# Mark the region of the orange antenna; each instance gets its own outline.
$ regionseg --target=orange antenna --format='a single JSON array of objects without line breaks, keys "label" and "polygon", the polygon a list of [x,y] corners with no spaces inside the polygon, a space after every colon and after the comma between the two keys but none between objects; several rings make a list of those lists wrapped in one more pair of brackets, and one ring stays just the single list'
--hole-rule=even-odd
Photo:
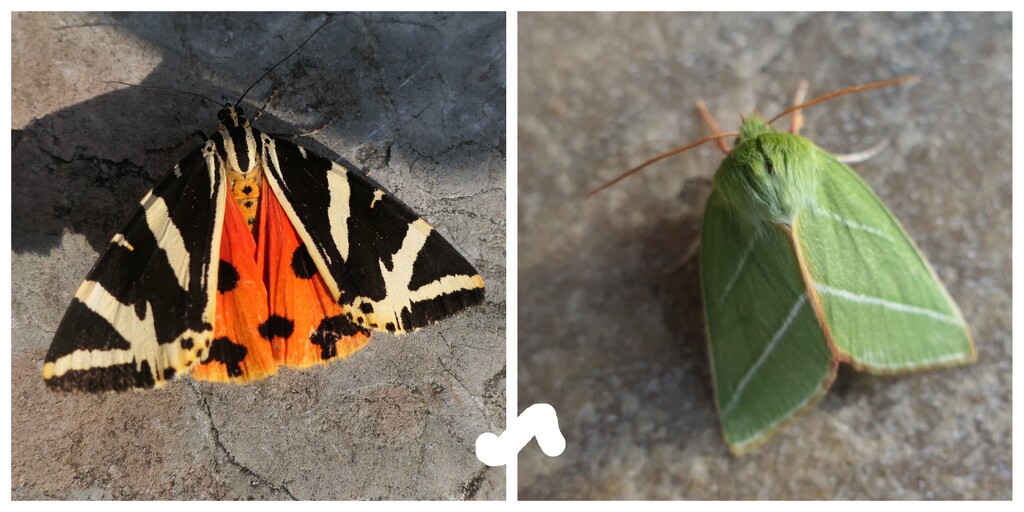
[{"label": "orange antenna", "polygon": [[590,198],[599,192],[612,186],[622,180],[652,164],[714,140],[730,137],[739,136],[739,132],[724,132],[700,140],[694,143],[678,148],[674,149],[650,159],[635,167],[588,193],[587,197]]},{"label": "orange antenna", "polygon": [[877,82],[869,84],[851,87],[827,94],[815,99],[789,108],[770,120],[766,124],[770,125],[779,119],[794,112],[798,111],[810,106],[844,95],[874,89],[892,86],[907,82],[914,82],[920,79],[916,76],[909,76],[886,81]]}]

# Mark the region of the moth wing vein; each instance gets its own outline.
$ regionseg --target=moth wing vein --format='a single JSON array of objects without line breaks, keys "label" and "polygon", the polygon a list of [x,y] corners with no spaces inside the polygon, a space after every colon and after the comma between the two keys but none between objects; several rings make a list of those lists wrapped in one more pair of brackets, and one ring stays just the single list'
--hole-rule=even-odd
[{"label": "moth wing vein", "polygon": [[814,282],[815,289],[822,293],[851,302],[876,306],[893,311],[927,317],[937,321],[957,326],[963,326],[959,318],[929,309],[862,294],[832,287],[819,282]]},{"label": "moth wing vein", "polygon": [[767,359],[774,351],[777,345],[788,331],[807,300],[807,293],[802,293],[790,309],[789,313],[783,323],[776,331],[757,360],[751,367],[737,385],[727,405],[722,411],[722,417],[728,416],[737,404],[742,393],[750,381]]}]

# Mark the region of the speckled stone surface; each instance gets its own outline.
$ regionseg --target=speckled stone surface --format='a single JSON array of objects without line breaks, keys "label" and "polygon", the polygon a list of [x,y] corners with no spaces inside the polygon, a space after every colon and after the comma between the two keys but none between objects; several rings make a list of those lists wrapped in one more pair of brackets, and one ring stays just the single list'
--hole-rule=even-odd
[{"label": "speckled stone surface", "polygon": [[[1007,499],[1011,497],[1011,19],[1009,14],[678,14],[522,14],[519,19],[519,408],[545,401],[556,407],[568,444],[563,456],[548,459],[532,443],[519,458],[519,499]],[[726,130],[738,127],[739,114],[779,112],[788,105],[801,78],[811,81],[810,98],[848,86],[913,74],[922,76],[920,83],[846,97],[808,109],[803,134],[836,154],[859,151],[887,138],[890,148],[855,168],[892,209],[927,256],[962,309],[977,342],[979,361],[973,366],[898,377],[872,377],[844,369],[826,399],[751,455],[736,459],[727,453],[713,405],[696,260],[672,270],[698,234],[709,180],[723,157],[712,144],[664,162],[588,201],[584,193],[643,160],[707,135],[693,102],[703,98]]]},{"label": "speckled stone surface", "polygon": [[484,466],[473,453],[479,433],[505,429],[505,14],[344,14],[248,94],[245,107],[250,114],[268,104],[255,124],[267,133],[288,135],[323,129],[299,142],[326,157],[345,157],[422,214],[475,264],[488,284],[485,304],[402,338],[375,334],[369,346],[343,362],[302,371],[289,370],[251,386],[212,385],[184,379],[157,391],[92,396],[50,392],[41,380],[42,359],[71,296],[112,235],[128,219],[142,195],[200,140],[189,133],[215,130],[217,107],[192,96],[107,84],[113,80],[180,89],[232,102],[266,69],[287,54],[326,19],[323,14],[13,14],[12,459],[12,497],[26,499],[505,499],[505,470]]}]

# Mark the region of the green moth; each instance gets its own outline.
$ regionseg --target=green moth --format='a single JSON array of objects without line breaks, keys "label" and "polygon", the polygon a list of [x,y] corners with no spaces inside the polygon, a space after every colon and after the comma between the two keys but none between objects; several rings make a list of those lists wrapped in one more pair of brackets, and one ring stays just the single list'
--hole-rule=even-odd
[{"label": "green moth", "polygon": [[[920,251],[882,201],[843,161],[797,134],[798,122],[794,121],[792,133],[775,131],[757,116],[745,119],[739,134],[722,134],[707,140],[735,135],[739,138],[714,175],[712,190],[706,206],[700,241],[700,271],[716,403],[726,441],[734,454],[741,454],[759,445],[798,413],[818,403],[833,382],[840,362],[871,373],[890,374],[931,369],[973,362],[976,358],[975,346],[959,310]],[[852,90],[847,90],[790,109],[784,114]],[[888,82],[854,89],[858,90],[892,84]]]}]

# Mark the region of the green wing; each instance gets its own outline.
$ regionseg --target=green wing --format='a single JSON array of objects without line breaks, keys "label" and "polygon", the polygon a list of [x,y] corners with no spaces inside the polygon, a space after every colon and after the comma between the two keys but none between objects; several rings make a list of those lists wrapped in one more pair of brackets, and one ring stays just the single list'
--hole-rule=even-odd
[{"label": "green wing", "polygon": [[895,218],[879,199],[852,170],[829,154],[819,150],[823,164],[816,204],[799,213],[794,231],[813,292],[817,296],[838,357],[858,368],[878,373],[891,373],[968,363],[975,359],[975,349],[960,312],[926,261]]},{"label": "green wing", "polygon": [[739,222],[718,191],[714,189],[707,203],[701,237],[701,270],[710,358],[714,375],[715,395],[725,437],[733,453],[741,453],[756,446],[796,412],[811,405],[821,398],[834,378],[837,365],[820,326],[800,270],[788,228],[768,224],[758,232]]}]

